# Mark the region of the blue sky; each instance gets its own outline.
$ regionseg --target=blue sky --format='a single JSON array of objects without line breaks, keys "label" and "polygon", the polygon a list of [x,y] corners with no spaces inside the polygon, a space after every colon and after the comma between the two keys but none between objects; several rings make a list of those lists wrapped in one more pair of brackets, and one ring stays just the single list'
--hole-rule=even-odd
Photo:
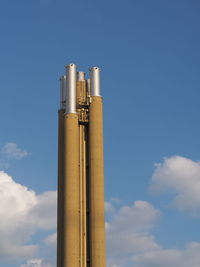
[{"label": "blue sky", "polygon": [[[19,225],[18,215],[23,212],[25,233],[13,225],[13,235],[4,236],[9,242],[0,241],[0,266],[37,267],[55,266],[54,260],[55,242],[55,214],[52,210],[55,206],[57,179],[57,112],[59,105],[59,78],[64,72],[64,66],[68,63],[75,63],[80,71],[87,71],[92,66],[99,66],[102,70],[102,94],[104,98],[105,182],[105,197],[107,204],[108,267],[115,267],[200,266],[200,236],[199,232],[200,190],[200,153],[199,147],[200,125],[199,121],[200,107],[200,49],[199,18],[200,3],[196,0],[170,0],[166,1],[154,0],[94,1],[32,0],[2,0],[0,7],[0,86],[1,90],[0,105],[0,160],[2,188],[0,195],[1,200],[5,202],[4,209],[0,210],[1,217],[6,217],[9,222]],[[12,237],[18,232],[15,242],[20,248],[21,244],[38,246],[40,252],[30,249],[30,258],[18,252],[13,247],[12,257],[6,252],[12,244]],[[126,250],[115,246],[115,230],[119,235],[120,242]],[[13,209],[18,211],[14,217],[5,212]],[[0,228],[0,233],[6,232],[7,228]],[[120,219],[124,216],[128,219],[125,223]],[[43,209],[47,211],[41,219]],[[33,218],[31,226],[28,217]],[[31,190],[19,186],[17,184],[25,186]],[[127,232],[122,226],[127,225]],[[130,240],[125,238],[130,233]],[[5,180],[9,184],[5,188]],[[144,213],[150,215],[144,218]]]}]

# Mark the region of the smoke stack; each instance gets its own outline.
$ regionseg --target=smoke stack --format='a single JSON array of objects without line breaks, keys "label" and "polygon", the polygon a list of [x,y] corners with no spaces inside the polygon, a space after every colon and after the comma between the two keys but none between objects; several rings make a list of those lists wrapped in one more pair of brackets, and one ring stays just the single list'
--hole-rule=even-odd
[{"label": "smoke stack", "polygon": [[100,70],[97,66],[90,69],[90,79],[85,80],[85,73],[81,71],[77,72],[75,64],[66,65],[66,75],[61,77],[61,106],[59,112],[59,116],[58,181],[58,214],[57,247],[57,267],[106,267],[105,244],[104,196],[104,169],[103,146],[103,126],[102,103],[102,98],[100,94]]}]

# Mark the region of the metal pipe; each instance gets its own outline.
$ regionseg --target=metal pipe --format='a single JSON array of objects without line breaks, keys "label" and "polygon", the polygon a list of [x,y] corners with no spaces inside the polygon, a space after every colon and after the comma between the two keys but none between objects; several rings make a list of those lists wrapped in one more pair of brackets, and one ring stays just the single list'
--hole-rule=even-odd
[{"label": "metal pipe", "polygon": [[100,68],[96,67],[92,67],[90,70],[90,90],[91,96],[100,96]]},{"label": "metal pipe", "polygon": [[77,81],[85,81],[85,72],[84,72],[80,71],[82,72],[77,72]]},{"label": "metal pipe", "polygon": [[90,96],[90,79],[87,79],[86,83],[87,87],[87,91],[89,96]]},{"label": "metal pipe", "polygon": [[66,88],[67,86],[66,95],[66,114],[72,113],[76,113],[76,65],[74,64],[70,64],[66,65]]},{"label": "metal pipe", "polygon": [[60,109],[65,109],[66,105],[66,75],[62,75],[64,76],[61,76],[60,81]]}]

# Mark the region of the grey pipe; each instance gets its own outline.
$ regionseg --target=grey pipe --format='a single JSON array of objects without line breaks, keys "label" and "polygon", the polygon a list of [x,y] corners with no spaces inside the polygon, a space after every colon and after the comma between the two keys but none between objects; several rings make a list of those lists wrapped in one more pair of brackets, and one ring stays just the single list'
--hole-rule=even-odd
[{"label": "grey pipe", "polygon": [[76,65],[74,64],[70,64],[66,65],[66,88],[67,86],[66,95],[66,114],[71,113],[76,113]]},{"label": "grey pipe", "polygon": [[92,67],[90,70],[90,90],[91,96],[100,96],[100,68],[96,67]]},{"label": "grey pipe", "polygon": [[90,79],[86,79],[88,80],[86,81],[88,94],[90,97]]},{"label": "grey pipe", "polygon": [[66,75],[65,75],[61,77],[60,80],[60,109],[65,109],[66,105]]}]

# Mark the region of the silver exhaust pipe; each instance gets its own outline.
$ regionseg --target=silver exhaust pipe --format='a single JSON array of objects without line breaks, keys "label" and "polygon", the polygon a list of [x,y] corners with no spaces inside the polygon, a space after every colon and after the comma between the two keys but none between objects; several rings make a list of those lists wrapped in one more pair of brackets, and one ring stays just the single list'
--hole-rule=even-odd
[{"label": "silver exhaust pipe", "polygon": [[65,109],[66,107],[66,75],[62,76],[61,75],[60,82],[60,109]]},{"label": "silver exhaust pipe", "polygon": [[91,96],[100,96],[100,68],[96,67],[92,67],[90,70],[90,92]]},{"label": "silver exhaust pipe", "polygon": [[71,113],[76,113],[76,65],[74,64],[70,64],[66,65],[66,81],[67,79],[66,86],[66,114]]}]

